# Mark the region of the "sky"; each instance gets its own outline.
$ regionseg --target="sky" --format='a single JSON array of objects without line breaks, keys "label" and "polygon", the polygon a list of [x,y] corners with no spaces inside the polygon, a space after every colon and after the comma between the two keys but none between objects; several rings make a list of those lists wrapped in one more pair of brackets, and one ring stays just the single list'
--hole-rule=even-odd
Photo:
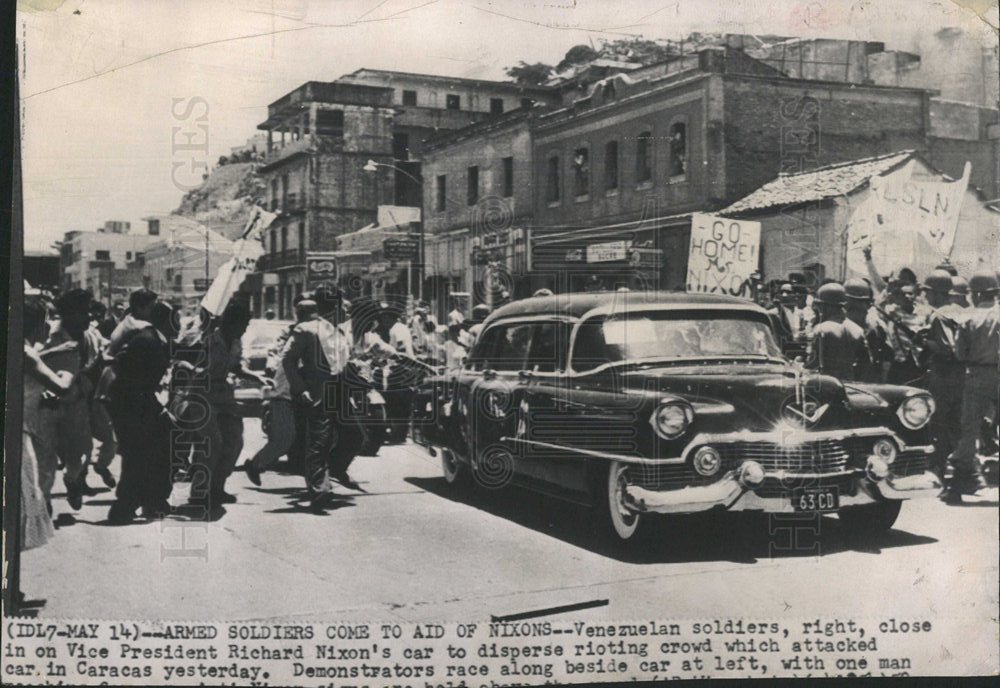
[{"label": "sky", "polygon": [[[133,232],[143,217],[176,209],[186,188],[200,181],[202,170],[251,136],[266,117],[266,106],[307,80],[331,80],[362,67],[503,80],[505,69],[520,61],[557,63],[572,45],[631,36],[677,39],[691,31],[769,34],[885,41],[889,48],[907,50],[922,32],[955,25],[989,40],[991,29],[978,15],[959,6],[981,0],[619,0],[553,0],[549,2],[453,0],[18,0],[17,39],[19,44],[25,244],[27,250],[45,248],[71,230],[94,230],[110,219],[133,221]],[[985,21],[997,25],[995,4]]]}]

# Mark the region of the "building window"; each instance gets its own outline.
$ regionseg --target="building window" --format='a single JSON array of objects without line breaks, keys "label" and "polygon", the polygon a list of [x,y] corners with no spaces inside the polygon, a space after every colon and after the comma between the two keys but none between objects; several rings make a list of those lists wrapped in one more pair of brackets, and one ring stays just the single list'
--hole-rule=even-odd
[{"label": "building window", "polygon": [[409,137],[407,133],[403,132],[395,132],[393,135],[393,158],[396,160],[405,161],[409,159]]},{"label": "building window", "polygon": [[605,149],[604,170],[605,188],[607,191],[616,190],[619,184],[618,161],[618,142],[613,140],[606,143]]},{"label": "building window", "polygon": [[589,196],[589,185],[590,181],[589,170],[589,150],[586,146],[575,149],[574,154],[573,162],[574,182],[574,196],[578,198]]},{"label": "building window", "polygon": [[473,205],[478,202],[479,188],[479,170],[478,166],[470,166],[468,169],[467,184],[467,205]]},{"label": "building window", "polygon": [[157,218],[156,220],[148,220],[148,234],[155,236],[159,235],[160,229],[160,222]]},{"label": "building window", "polygon": [[305,222],[298,222],[298,250],[302,253],[306,249],[305,242]]},{"label": "building window", "polygon": [[131,251],[127,251],[126,254],[126,259],[127,261],[131,261],[133,259],[133,255]]},{"label": "building window", "polygon": [[402,90],[402,104],[406,106],[417,106],[417,92],[414,90]]},{"label": "building window", "polygon": [[460,110],[460,96],[456,94],[446,94],[446,108],[452,110]]},{"label": "building window", "polygon": [[283,226],[280,228],[281,238],[281,250],[283,254],[287,250],[287,245],[288,235],[287,226]]},{"label": "building window", "polygon": [[560,165],[559,156],[555,155],[548,158],[547,173],[546,197],[547,203],[558,203],[560,200]]},{"label": "building window", "polygon": [[277,209],[279,204],[278,177],[276,177],[271,180],[271,197],[270,210],[273,211]]},{"label": "building window", "polygon": [[438,175],[436,179],[436,208],[438,212],[444,212],[446,209],[446,175]]},{"label": "building window", "polygon": [[495,115],[503,113],[504,109],[504,104],[502,98],[490,98],[490,112]]},{"label": "building window", "polygon": [[97,250],[95,253],[96,260],[101,261],[110,261],[110,250]]},{"label": "building window", "polygon": [[647,183],[652,181],[652,135],[650,131],[643,131],[638,135],[636,143],[636,182],[639,184]]},{"label": "building window", "polygon": [[271,254],[277,253],[277,233],[276,229],[271,229],[270,236]]},{"label": "building window", "polygon": [[320,109],[316,111],[316,130],[317,134],[324,136],[343,137],[344,127],[344,112],[340,110]]},{"label": "building window", "polygon": [[677,122],[672,125],[670,129],[670,159],[669,176],[672,178],[685,176],[687,169],[686,128],[685,124],[681,122]]},{"label": "building window", "polygon": [[513,174],[513,157],[506,157],[502,159],[503,173],[503,184],[502,195],[505,197],[509,197],[513,196],[513,189],[514,185]]},{"label": "building window", "polygon": [[534,99],[530,98],[521,98],[520,104],[521,108],[531,108],[535,103]]}]

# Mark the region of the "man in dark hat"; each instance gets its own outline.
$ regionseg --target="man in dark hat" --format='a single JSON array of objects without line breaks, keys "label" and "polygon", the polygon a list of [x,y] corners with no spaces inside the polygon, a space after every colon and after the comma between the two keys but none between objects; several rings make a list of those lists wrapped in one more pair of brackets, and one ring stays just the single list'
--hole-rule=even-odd
[{"label": "man in dark hat", "polygon": [[997,419],[998,366],[1000,361],[1000,308],[997,304],[998,279],[991,271],[983,271],[974,275],[969,281],[974,307],[957,331],[956,358],[965,365],[965,380],[963,385],[960,440],[951,458],[954,473],[942,497],[950,504],[961,503],[963,494],[973,494],[986,486],[977,456],[977,446],[984,418]]},{"label": "man in dark hat", "polygon": [[936,401],[936,410],[931,419],[930,428],[936,449],[932,469],[940,476],[944,476],[948,457],[958,443],[964,366],[956,360],[955,351],[957,329],[965,318],[964,309],[950,303],[949,293],[953,285],[953,279],[945,270],[935,270],[925,278],[923,289],[927,304],[933,309],[928,321],[928,329],[925,341],[925,361],[927,370],[922,386],[930,392]]},{"label": "man in dark hat", "polygon": [[970,304],[968,300],[969,286],[968,280],[963,277],[957,275],[952,277],[952,287],[949,292],[950,302],[962,308],[969,308]]},{"label": "man in dark hat", "polygon": [[870,358],[866,349],[863,329],[846,317],[845,310],[847,299],[843,285],[836,282],[830,282],[819,287],[813,301],[813,306],[817,313],[820,323],[814,327],[812,347],[806,366],[824,374],[848,381],[856,379],[855,369],[858,363]]},{"label": "man in dark hat", "polygon": [[343,376],[351,353],[350,342],[339,326],[345,317],[341,295],[335,288],[320,288],[313,294],[319,317],[296,324],[282,356],[282,365],[290,387],[291,396],[298,404],[306,425],[305,477],[313,508],[322,508],[332,493],[331,476],[348,487],[356,489],[357,485],[348,476],[347,469],[363,440],[355,419],[351,417]]}]

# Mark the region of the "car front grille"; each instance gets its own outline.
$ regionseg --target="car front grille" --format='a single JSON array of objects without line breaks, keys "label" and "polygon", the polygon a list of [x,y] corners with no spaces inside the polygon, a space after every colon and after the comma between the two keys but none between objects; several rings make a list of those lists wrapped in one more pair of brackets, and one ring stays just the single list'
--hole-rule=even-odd
[{"label": "car front grille", "polygon": [[[830,438],[785,446],[774,442],[742,441],[713,444],[722,456],[724,466],[716,476],[704,477],[696,473],[689,464],[637,465],[630,468],[630,481],[648,489],[678,489],[711,484],[728,471],[736,469],[745,461],[752,460],[757,462],[769,473],[782,472],[786,474],[784,481],[769,481],[756,491],[763,496],[773,496],[787,491],[789,487],[805,485],[805,481],[818,485],[835,484],[844,492],[853,489],[854,478],[850,475],[835,475],[822,478],[808,477],[820,474],[844,474],[864,468],[876,437],[838,439]],[[892,474],[901,477],[918,474],[928,469],[928,456],[921,451],[909,450],[900,452],[892,467]]]},{"label": "car front grille", "polygon": [[742,462],[750,460],[756,461],[768,472],[784,471],[790,473],[832,473],[846,470],[851,456],[840,440],[834,439],[824,439],[792,445],[783,445],[771,442],[760,442],[740,441],[717,446],[723,458],[723,465],[726,470],[738,467]]}]

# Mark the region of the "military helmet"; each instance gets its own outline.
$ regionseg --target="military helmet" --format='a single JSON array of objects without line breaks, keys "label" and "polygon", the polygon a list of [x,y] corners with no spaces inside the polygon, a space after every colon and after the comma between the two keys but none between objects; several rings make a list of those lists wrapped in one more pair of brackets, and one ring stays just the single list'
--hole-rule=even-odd
[{"label": "military helmet", "polygon": [[981,271],[973,275],[969,281],[969,288],[972,293],[983,293],[996,292],[998,289],[998,281],[996,276],[990,271]]},{"label": "military helmet", "polygon": [[846,295],[844,286],[836,282],[830,282],[819,287],[814,298],[814,303],[837,306],[843,306],[846,302]]},{"label": "military helmet", "polygon": [[863,279],[859,278],[850,278],[843,285],[845,293],[846,299],[865,300],[872,300],[873,294],[870,284]]},{"label": "military helmet", "polygon": [[948,293],[952,287],[952,278],[949,273],[942,269],[935,269],[924,278],[923,289],[943,293]]}]

